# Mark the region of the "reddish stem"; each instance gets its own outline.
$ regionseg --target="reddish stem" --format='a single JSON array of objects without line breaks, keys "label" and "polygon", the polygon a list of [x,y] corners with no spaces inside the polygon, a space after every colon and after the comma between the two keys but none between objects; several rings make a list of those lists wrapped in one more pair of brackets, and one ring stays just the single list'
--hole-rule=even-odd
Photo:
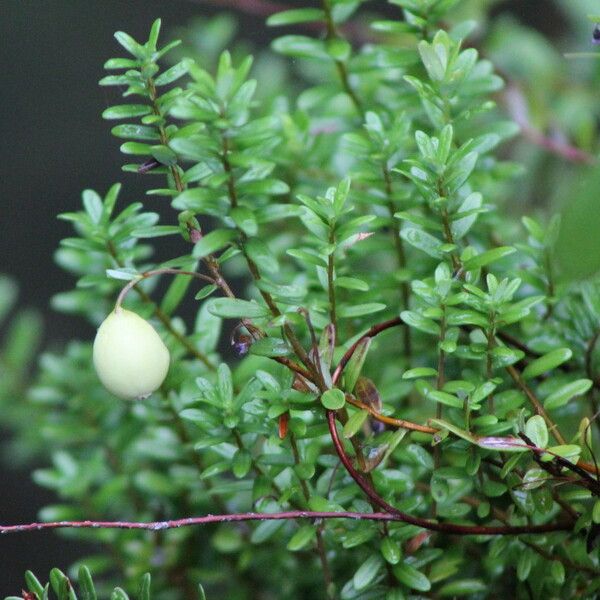
[{"label": "reddish stem", "polygon": [[113,529],[132,529],[156,531],[214,523],[229,522],[279,520],[310,519],[352,519],[359,520],[392,521],[398,520],[394,515],[382,513],[334,512],[305,511],[292,511],[272,513],[243,513],[208,515],[200,517],[192,517],[173,520],[148,522],[110,521],[61,521],[23,524],[19,525],[0,526],[0,534],[17,533],[50,529],[72,528]]},{"label": "reddish stem", "polygon": [[572,525],[565,523],[554,523],[539,525],[509,526],[474,526],[435,522],[427,519],[412,516],[397,509],[385,501],[355,469],[340,440],[336,426],[336,412],[327,410],[327,416],[330,434],[337,453],[343,465],[351,476],[372,502],[387,512],[395,516],[397,520],[430,530],[449,534],[464,535],[514,535],[532,533],[542,533],[556,531],[568,531],[572,529]]},{"label": "reddish stem", "polygon": [[332,380],[334,385],[336,384],[343,370],[354,353],[362,340],[371,337],[373,337],[386,330],[402,324],[404,323],[400,317],[396,317],[396,318],[374,325],[364,334],[356,340],[343,356],[335,370]]}]

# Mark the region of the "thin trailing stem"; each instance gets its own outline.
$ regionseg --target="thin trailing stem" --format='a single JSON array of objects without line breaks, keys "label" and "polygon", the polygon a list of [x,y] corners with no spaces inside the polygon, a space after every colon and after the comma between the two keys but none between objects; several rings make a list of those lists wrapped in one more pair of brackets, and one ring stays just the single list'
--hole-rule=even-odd
[{"label": "thin trailing stem", "polygon": [[380,497],[370,484],[357,472],[347,454],[339,437],[336,426],[336,416],[334,411],[327,410],[327,417],[330,434],[336,451],[342,463],[350,475],[371,501],[384,510],[397,517],[400,521],[430,530],[449,534],[462,535],[516,535],[530,533],[538,533],[554,531],[564,531],[571,530],[571,524],[561,523],[554,523],[538,525],[508,526],[472,526],[449,523],[442,523],[414,516],[403,512],[394,507]]},{"label": "thin trailing stem", "polygon": [[[221,162],[224,170],[228,175],[227,184],[228,195],[232,208],[237,207],[238,202],[235,178],[232,166],[229,160],[229,154],[230,150],[227,138],[222,134]],[[283,324],[283,330],[297,356],[302,362],[313,377],[319,379],[319,375],[308,355],[292,329],[288,324]],[[257,265],[248,255],[244,246],[247,239],[244,232],[240,230],[240,235],[242,251],[245,258],[251,275],[256,283],[262,279]],[[270,293],[259,288],[260,294],[274,317],[278,317],[282,314]]]},{"label": "thin trailing stem", "polygon": [[[445,383],[445,371],[446,353],[442,347],[445,340],[447,326],[446,321],[446,308],[444,304],[441,305],[442,316],[440,322],[440,330],[438,348],[438,356],[437,375],[436,388],[439,392],[443,387]],[[441,451],[440,444],[436,444],[433,449],[434,465],[435,470],[439,469],[441,462]],[[436,402],[436,418],[441,419],[443,415],[443,410],[441,402]],[[437,512],[437,501],[432,497],[432,510],[434,517]]]},{"label": "thin trailing stem", "polygon": [[[344,368],[356,350],[361,341],[369,337],[373,337],[386,330],[403,324],[401,317],[396,318],[374,325],[366,332],[356,340],[343,356],[334,372],[332,379],[335,386],[341,376]],[[415,424],[401,419],[394,419],[381,414],[358,401],[354,400],[349,403],[366,410],[378,421],[398,427],[428,433],[435,433],[440,430],[434,428]],[[519,371],[512,366],[507,366],[506,369],[513,378],[530,399],[535,406],[539,406],[543,412],[538,414],[546,414],[543,407],[537,398],[526,384],[520,375]],[[595,465],[579,460],[576,466],[588,473],[598,474],[598,470]],[[552,428],[554,436],[558,435],[564,440],[559,432]],[[555,423],[547,421],[549,427],[553,428]],[[560,444],[566,443],[558,438],[557,438]],[[502,443],[505,438],[497,438]],[[473,436],[475,442],[480,438]]]},{"label": "thin trailing stem", "polygon": [[382,332],[397,326],[404,325],[406,326],[400,317],[397,317],[375,325],[370,328],[351,345],[341,358],[333,374],[333,384],[337,383],[341,375],[343,370],[361,342],[365,339],[370,337],[374,337]]},{"label": "thin trailing stem", "polygon": [[[133,287],[140,297],[143,302],[152,306],[154,315],[186,350],[189,354],[202,362],[209,370],[215,370],[216,366],[211,362],[205,354],[201,352],[192,344],[188,338],[180,333],[173,325],[169,316],[157,305],[153,301],[147,293],[143,289],[136,285],[140,280],[136,280]],[[119,266],[124,266],[113,243],[109,241],[107,247],[109,253]]]},{"label": "thin trailing stem", "polygon": [[115,311],[119,310],[128,292],[141,281],[151,277],[165,274],[178,275],[184,275],[194,277],[207,282],[214,284],[214,280],[210,277],[196,272],[169,268],[161,268],[158,269],[147,271],[140,274],[125,285],[117,298],[115,305]]},{"label": "thin trailing stem", "polygon": [[346,395],[346,401],[356,407],[367,411],[376,421],[399,428],[426,433],[434,434],[440,431],[438,429],[425,425],[415,423],[402,419],[393,418],[382,414],[377,411],[371,406],[360,401],[349,395]]},{"label": "thin trailing stem", "polygon": [[[351,100],[358,113],[364,118],[364,109],[362,104],[351,84],[345,62],[336,59],[335,64],[342,87]],[[335,25],[333,18],[330,0],[322,0],[322,5],[325,16],[325,23],[327,35],[327,39],[331,40],[339,37]]]},{"label": "thin trailing stem", "polygon": [[316,519],[342,519],[384,521],[401,521],[395,515],[387,513],[335,512],[307,511],[296,510],[273,513],[257,513],[253,512],[198,516],[171,520],[143,522],[125,521],[94,521],[90,520],[76,521],[36,522],[26,524],[10,525],[0,525],[0,534],[21,533],[54,529],[120,529],[157,531],[210,524],[212,523],[279,520]]}]

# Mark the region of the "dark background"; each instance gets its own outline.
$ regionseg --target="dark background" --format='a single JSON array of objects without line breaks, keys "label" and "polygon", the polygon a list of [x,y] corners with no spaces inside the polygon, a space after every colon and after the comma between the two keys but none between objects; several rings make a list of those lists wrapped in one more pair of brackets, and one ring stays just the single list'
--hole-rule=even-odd
[{"label": "dark background", "polygon": [[[109,135],[111,124],[100,119],[101,110],[118,101],[118,92],[113,88],[99,88],[96,82],[104,75],[103,64],[108,57],[121,55],[112,34],[121,28],[139,39],[144,39],[153,20],[159,16],[163,19],[163,35],[199,15],[212,15],[218,12],[213,3],[199,0],[0,0],[1,87],[0,96],[0,272],[13,276],[20,283],[20,306],[34,306],[45,315],[45,345],[55,346],[70,338],[91,338],[94,330],[82,320],[50,312],[47,305],[51,296],[72,286],[73,279],[54,265],[52,256],[61,238],[71,234],[69,224],[56,219],[56,213],[79,209],[81,190],[90,186],[103,194],[113,182],[123,181],[122,195],[129,201],[143,199],[153,211],[160,199],[144,197],[145,181],[121,171],[122,158],[118,151],[118,142]],[[0,538],[0,596],[20,593],[25,569],[32,569],[43,577],[52,566],[66,567],[89,549],[50,533],[37,532]],[[54,500],[51,495],[31,482],[29,472],[15,472],[0,463],[0,522],[8,524],[35,520],[40,507]],[[551,35],[560,30],[561,19],[550,3],[537,0],[500,3],[495,12],[511,11],[524,21]],[[265,30],[260,17],[244,16],[241,32],[265,43],[272,33]],[[307,5],[312,3],[287,1],[288,5]]]}]

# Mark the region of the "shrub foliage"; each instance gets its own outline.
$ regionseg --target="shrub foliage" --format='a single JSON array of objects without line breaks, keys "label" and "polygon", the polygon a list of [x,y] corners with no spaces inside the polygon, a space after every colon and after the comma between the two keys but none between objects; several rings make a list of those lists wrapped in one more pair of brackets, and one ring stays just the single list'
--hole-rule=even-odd
[{"label": "shrub foliage", "polygon": [[[143,402],[118,401],[101,386],[91,364],[91,341],[72,341],[63,351],[42,353],[33,385],[25,384],[37,321],[26,313],[14,323],[3,354],[2,419],[15,430],[14,457],[51,456],[51,464],[32,473],[37,484],[56,492],[57,502],[41,510],[42,521],[162,521],[200,515],[300,511],[361,513],[365,518],[262,520],[142,531],[104,528],[64,529],[63,534],[93,542],[98,550],[70,569],[71,579],[55,569],[46,588],[29,572],[27,598],[91,598],[107,592],[117,583],[149,599],[150,571],[154,597],[255,598],[400,599],[410,597],[594,597],[599,587],[600,486],[592,439],[598,386],[596,347],[600,323],[598,286],[561,279],[554,253],[559,221],[524,217],[520,223],[505,206],[521,166],[505,159],[518,129],[495,104],[504,82],[472,40],[473,22],[463,20],[456,0],[392,0],[398,19],[372,21],[370,32],[355,28],[359,2],[324,0],[322,6],[275,13],[267,24],[292,32],[276,38],[271,47],[280,57],[260,55],[257,65],[243,52],[215,51],[230,22],[220,18],[183,33],[204,43],[189,51],[159,43],[160,20],[154,23],[145,44],[117,32],[125,56],[108,60],[101,84],[122,91],[126,100],[103,111],[128,161],[123,170],[148,181],[148,199],[133,203],[118,183],[103,194],[86,189],[81,210],[59,215],[72,223],[75,236],[62,240],[56,262],[77,277],[76,287],[53,298],[54,308],[101,323],[124,284],[136,283],[124,304],[154,324],[171,351],[171,369],[161,389]],[[178,238],[178,256],[160,256],[162,236]],[[197,313],[192,324],[176,315],[186,301]],[[202,283],[178,271],[202,272],[209,280]],[[152,206],[171,205],[162,220]],[[6,310],[13,289],[4,280]],[[128,597],[117,587],[110,598]]]}]

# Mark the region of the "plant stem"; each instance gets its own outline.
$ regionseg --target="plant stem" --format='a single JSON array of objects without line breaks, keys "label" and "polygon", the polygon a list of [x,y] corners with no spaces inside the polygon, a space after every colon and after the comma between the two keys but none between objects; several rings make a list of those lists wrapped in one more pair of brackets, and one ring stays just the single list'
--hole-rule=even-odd
[{"label": "plant stem", "polygon": [[[222,147],[221,160],[224,170],[228,175],[227,185],[229,198],[232,208],[237,207],[238,203],[236,186],[234,173],[228,157],[230,151],[228,141],[222,133]],[[306,367],[313,377],[318,380],[320,376],[300,342],[291,328],[288,324],[283,324],[283,330],[297,356]],[[254,281],[257,282],[261,279],[260,271],[255,263],[248,255],[244,247],[247,240],[246,234],[240,230],[241,247],[251,275]],[[260,293],[271,313],[276,317],[281,316],[281,312],[277,306],[271,294],[259,288]]]},{"label": "plant stem", "polygon": [[137,277],[128,282],[123,288],[117,298],[115,305],[115,311],[119,310],[128,292],[142,280],[155,276],[164,274],[179,275],[185,275],[197,278],[213,284],[215,283],[213,279],[205,275],[195,272],[169,268],[162,268],[148,271],[142,273]]},{"label": "plant stem", "polygon": [[[403,241],[400,235],[401,228],[400,221],[394,217],[395,211],[393,200],[393,186],[390,171],[385,163],[382,168],[387,200],[387,206],[389,214],[391,227],[391,233],[396,251],[397,259],[400,269],[406,269],[407,264]],[[409,363],[410,364],[412,352],[411,332],[409,327],[405,327],[403,332],[404,340],[404,350]],[[402,308],[405,310],[409,310],[410,287],[407,281],[402,281],[401,286]]]},{"label": "plant stem", "polygon": [[397,517],[400,521],[430,530],[444,533],[460,535],[516,535],[526,533],[537,533],[553,531],[564,531],[573,529],[570,524],[560,523],[553,523],[541,525],[506,526],[472,526],[449,523],[442,523],[414,516],[400,511],[381,498],[373,488],[356,470],[344,449],[336,429],[336,416],[334,411],[328,410],[327,415],[329,430],[336,451],[342,463],[351,476],[371,501],[384,510]]},{"label": "plant stem", "polygon": [[[445,384],[445,366],[446,354],[441,346],[445,340],[446,330],[446,309],[444,304],[441,304],[442,316],[440,322],[440,332],[438,346],[438,356],[437,375],[436,388],[439,392]],[[440,444],[435,444],[433,449],[434,467],[435,470],[439,469],[441,462],[441,451]],[[443,415],[443,407],[441,403],[437,401],[436,406],[436,418],[441,419]],[[437,501],[432,496],[432,513],[435,518],[437,512]]]},{"label": "plant stem", "polygon": [[[335,275],[335,252],[331,252],[328,256],[327,276],[329,305],[330,313],[330,321],[334,327],[334,331],[337,332],[336,300],[335,285],[334,277]],[[330,229],[329,244],[334,246],[335,242],[335,235],[334,226],[332,225]]]},{"label": "plant stem", "polygon": [[[153,307],[153,313],[165,327],[186,350],[192,356],[199,360],[209,369],[213,371],[217,368],[208,358],[206,355],[201,352],[183,335],[174,327],[169,316],[156,304],[144,290],[137,286],[139,280],[135,282],[133,287],[143,301]],[[108,251],[119,267],[123,267],[123,262],[121,261],[116,248],[113,242],[109,241],[107,245]]]},{"label": "plant stem", "polygon": [[[349,74],[347,70],[345,62],[336,59],[335,64],[342,87],[351,100],[357,111],[364,120],[364,109],[360,100],[351,85],[349,79]],[[325,16],[325,22],[328,41],[339,37],[333,18],[330,0],[322,0],[322,5]]]}]

